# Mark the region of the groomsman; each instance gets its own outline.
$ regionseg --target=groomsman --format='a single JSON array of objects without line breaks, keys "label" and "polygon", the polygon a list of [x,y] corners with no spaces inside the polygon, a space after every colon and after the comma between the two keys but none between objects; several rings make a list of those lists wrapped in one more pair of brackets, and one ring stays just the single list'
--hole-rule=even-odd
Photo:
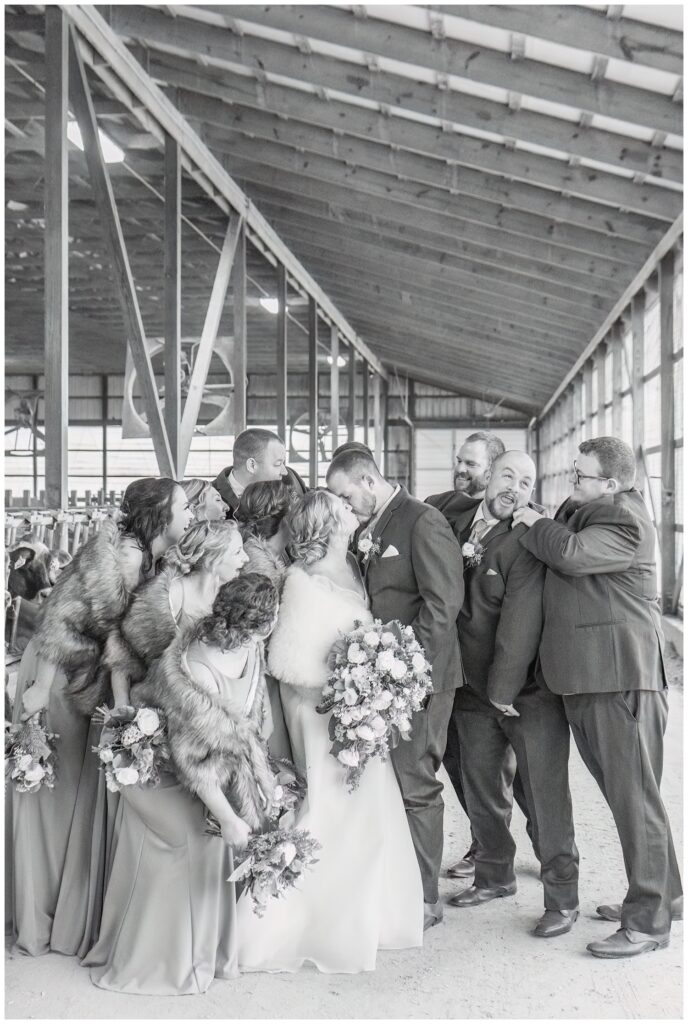
[{"label": "groomsman", "polygon": [[292,487],[299,496],[307,490],[306,485],[297,472],[286,465],[286,448],[279,436],[271,431],[261,428],[248,428],[236,437],[233,448],[233,465],[222,470],[212,484],[217,490],[230,509],[226,517],[231,518],[239,503],[241,496],[248,485],[257,482],[283,480]]},{"label": "groomsman", "polygon": [[[681,910],[681,886],[668,817],[660,795],[664,733],[668,714],[667,685],[663,659],[663,643],[655,570],[655,533],[641,494],[633,487],[636,471],[634,453],[626,443],[610,436],[583,441],[573,465],[573,491],[551,521],[524,507],[514,514],[514,529],[529,528],[519,543],[547,566],[544,594],[544,627],[539,656],[547,687],[561,696],[580,755],[595,778],[613,813],[624,857],[629,886],[620,911],[620,929],[606,939],[586,946],[598,958],[632,957],[669,944],[672,909]],[[614,906],[597,908],[600,917],[613,917]]]},{"label": "groomsman", "polygon": [[477,842],[474,884],[448,901],[458,907],[471,907],[517,892],[514,868],[515,844],[510,832],[511,805],[502,780],[505,753],[512,747],[515,752],[533,832],[532,840],[540,861],[546,911],[535,928],[536,936],[549,937],[569,932],[578,915],[578,854],[575,844],[568,776],[569,731],[562,700],[534,682],[534,666],[541,634],[544,567],[518,543],[525,528],[511,529],[511,518],[517,508],[527,505],[535,483],[535,464],[525,452],[508,451],[491,464],[484,500],[458,517],[455,525],[461,535],[470,532],[471,555],[465,545],[465,596],[457,627],[467,685],[456,693],[453,716],[459,739],[462,779],[472,828]]},{"label": "groomsman", "polygon": [[424,709],[413,716],[411,741],[399,743],[392,753],[392,761],[401,790],[423,882],[426,930],[443,919],[438,887],[443,845],[443,813],[442,786],[436,776],[441,764],[455,689],[462,684],[463,676],[455,623],[463,600],[461,550],[447,522],[441,514],[383,478],[372,456],[360,451],[344,451],[331,462],[326,481],[331,490],[349,503],[373,545],[361,559],[373,615],[385,622],[395,619],[412,627],[432,666],[433,691]]}]

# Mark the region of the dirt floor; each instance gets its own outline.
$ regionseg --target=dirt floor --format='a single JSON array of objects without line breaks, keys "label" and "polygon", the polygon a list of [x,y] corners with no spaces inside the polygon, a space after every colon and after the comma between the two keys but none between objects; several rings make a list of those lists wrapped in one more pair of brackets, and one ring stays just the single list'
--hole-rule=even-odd
[{"label": "dirt floor", "polygon": [[[446,908],[444,923],[427,933],[424,950],[379,954],[376,972],[353,976],[321,975],[310,969],[295,975],[246,975],[236,981],[216,982],[204,996],[171,998],[120,995],[96,989],[76,960],[55,954],[36,959],[9,956],[6,966],[6,1018],[11,1019],[232,1019],[402,1018],[675,1019],[682,1016],[682,923],[674,924],[670,948],[629,961],[595,960],[585,949],[586,943],[612,933],[614,926],[595,917],[597,904],[621,900],[626,889],[623,864],[611,816],[596,786],[574,751],[571,780],[577,836],[581,857],[581,917],[569,935],[544,941],[529,934],[542,909],[537,863],[528,842],[519,810],[515,809],[513,829],[518,846],[517,870],[519,887],[517,896],[472,909]],[[671,714],[666,741],[663,793],[673,824],[677,853],[682,857],[682,734],[683,700],[680,659],[672,658]],[[445,866],[462,856],[467,846],[468,825],[452,793],[447,792]],[[444,897],[458,890],[460,885],[445,878],[440,889]]]}]

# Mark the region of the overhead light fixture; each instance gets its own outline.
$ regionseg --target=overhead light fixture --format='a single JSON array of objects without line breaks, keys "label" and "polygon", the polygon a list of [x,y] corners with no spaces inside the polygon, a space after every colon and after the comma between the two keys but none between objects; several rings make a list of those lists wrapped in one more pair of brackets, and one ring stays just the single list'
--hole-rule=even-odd
[{"label": "overhead light fixture", "polygon": [[[341,368],[345,367],[347,364],[347,360],[342,356],[338,354],[337,361],[337,366]],[[331,355],[327,355],[327,361],[329,365],[333,365],[333,360]]]},{"label": "overhead light fixture", "polygon": [[277,298],[260,298],[259,301],[260,305],[269,313],[273,315],[277,315],[279,311],[279,302]]},{"label": "overhead light fixture", "polygon": [[[123,150],[115,143],[100,129],[98,129],[98,134],[103,157],[106,163],[120,163],[124,161],[125,155]],[[84,150],[83,140],[79,125],[76,121],[69,121],[67,128],[67,136],[70,142],[83,152]]]}]

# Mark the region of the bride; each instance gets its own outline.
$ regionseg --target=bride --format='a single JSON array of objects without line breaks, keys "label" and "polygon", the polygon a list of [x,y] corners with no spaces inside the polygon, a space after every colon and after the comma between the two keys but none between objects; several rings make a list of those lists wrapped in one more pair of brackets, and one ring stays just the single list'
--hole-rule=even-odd
[{"label": "bride", "polygon": [[292,554],[296,560],[286,574],[278,620],[269,648],[269,670],[279,681],[284,713],[296,764],[307,777],[308,793],[299,810],[281,819],[285,827],[307,828],[322,845],[317,865],[304,876],[300,889],[270,903],[261,919],[252,912],[250,900],[242,895],[238,905],[239,967],[246,971],[295,971],[308,962],[327,973],[352,973],[375,969],[377,949],[397,949],[423,946],[423,897],[420,874],[403,804],[391,762],[373,758],[365,769],[358,789],[350,794],[345,784],[345,769],[330,755],[329,716],[315,712],[328,675],[327,656],[338,636],[352,629],[356,620],[369,624],[372,620],[357,564],[347,555],[349,539],[360,523],[347,505],[327,491],[309,491],[289,515]]}]

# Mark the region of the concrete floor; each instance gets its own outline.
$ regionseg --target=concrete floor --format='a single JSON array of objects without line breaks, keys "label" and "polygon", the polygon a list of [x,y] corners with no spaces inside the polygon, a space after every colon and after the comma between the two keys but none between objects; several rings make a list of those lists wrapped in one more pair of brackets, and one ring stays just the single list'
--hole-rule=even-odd
[{"label": "concrete floor", "polygon": [[[145,1019],[386,1018],[676,1019],[682,1016],[682,924],[674,924],[671,947],[631,961],[606,961],[593,958],[584,950],[587,942],[611,933],[615,926],[595,918],[597,904],[622,899],[625,889],[623,864],[611,817],[595,784],[574,751],[571,781],[581,866],[581,916],[572,933],[546,942],[528,934],[542,910],[536,863],[517,809],[513,827],[519,850],[517,865],[519,891],[515,897],[470,910],[447,908],[444,924],[429,931],[423,951],[379,954],[376,972],[351,976],[322,975],[307,969],[297,975],[246,975],[236,981],[216,982],[204,996],[175,998],[120,995],[96,989],[76,960],[53,954],[40,958],[8,957],[6,968],[6,1019]],[[680,858],[682,849],[682,689],[672,688],[663,789]],[[467,848],[468,826],[452,793],[447,795],[445,865],[454,862]],[[459,885],[443,878],[442,895],[454,893]]]}]

